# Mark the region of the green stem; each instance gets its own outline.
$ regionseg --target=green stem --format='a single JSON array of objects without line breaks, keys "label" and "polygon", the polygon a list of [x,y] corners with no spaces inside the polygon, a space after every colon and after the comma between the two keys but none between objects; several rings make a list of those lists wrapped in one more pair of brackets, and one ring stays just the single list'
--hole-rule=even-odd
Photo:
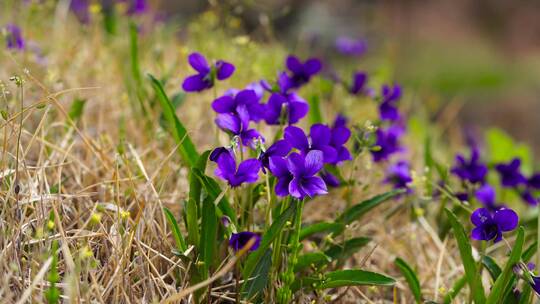
[{"label": "green stem", "polygon": [[286,303],[291,303],[292,297],[292,292],[289,287],[293,284],[295,278],[294,267],[296,266],[298,258],[298,254],[301,248],[301,243],[299,237],[302,221],[302,214],[304,203],[304,199],[298,201],[298,208],[297,208],[293,224],[294,226],[290,239],[289,244],[291,248],[291,252],[288,261],[287,270],[283,276],[283,286],[281,290],[278,294],[278,302],[285,304]]},{"label": "green stem", "polygon": [[537,260],[537,267],[540,267],[539,264],[540,266],[540,206],[538,206],[537,209],[538,209],[537,216],[537,250],[536,254]]}]

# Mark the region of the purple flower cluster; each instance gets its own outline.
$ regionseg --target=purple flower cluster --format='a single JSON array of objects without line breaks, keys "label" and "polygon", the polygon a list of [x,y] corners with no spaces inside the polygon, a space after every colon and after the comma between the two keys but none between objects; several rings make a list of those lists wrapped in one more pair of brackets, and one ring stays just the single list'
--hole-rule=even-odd
[{"label": "purple flower cluster", "polygon": [[341,36],[336,39],[335,44],[337,51],[344,55],[351,56],[360,56],[364,54],[367,50],[367,44],[366,40],[362,39],[355,39],[345,36]]},{"label": "purple flower cluster", "polygon": [[502,187],[514,189],[519,193],[524,201],[533,206],[537,205],[540,201],[540,197],[537,192],[540,190],[540,173],[536,173],[528,178],[521,172],[521,160],[518,158],[514,158],[508,163],[501,163],[496,165],[495,168],[499,175]]}]

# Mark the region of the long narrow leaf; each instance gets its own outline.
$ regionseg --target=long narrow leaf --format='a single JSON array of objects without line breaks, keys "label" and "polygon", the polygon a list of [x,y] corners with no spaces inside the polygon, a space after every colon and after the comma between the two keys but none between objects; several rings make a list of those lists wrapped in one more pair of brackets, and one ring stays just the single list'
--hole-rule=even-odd
[{"label": "long narrow leaf", "polygon": [[151,75],[147,74],[152,83],[153,88],[162,108],[164,116],[169,125],[170,130],[177,143],[180,144],[179,151],[184,161],[191,167],[195,165],[199,157],[199,155],[195,147],[184,126],[180,121],[175,113],[175,109],[165,92],[161,82]]},{"label": "long narrow leaf", "polygon": [[483,256],[482,261],[482,263],[486,269],[487,269],[491,276],[494,281],[498,280],[497,279],[500,275],[502,271],[494,259],[489,256]]},{"label": "long narrow leaf", "polygon": [[184,252],[188,249],[187,248],[185,241],[182,235],[176,220],[174,216],[170,210],[168,208],[164,207],[163,209],[173,234],[177,248],[180,252]]},{"label": "long narrow leaf", "polygon": [[371,239],[367,237],[359,237],[350,239],[340,244],[335,244],[325,251],[325,254],[333,260],[344,260],[348,258],[369,243]]},{"label": "long narrow leaf", "polygon": [[452,227],[457,242],[468,283],[475,303],[478,304],[482,304],[486,301],[480,275],[477,271],[477,268],[472,253],[472,248],[465,230],[453,212],[446,208],[445,211]]},{"label": "long narrow leaf", "polygon": [[518,235],[509,258],[505,265],[502,273],[495,282],[487,299],[486,304],[492,304],[499,303],[503,297],[504,293],[509,290],[510,286],[511,279],[513,272],[513,268],[519,261],[521,257],[524,240],[524,230],[522,226],[518,230]]},{"label": "long narrow leaf", "polygon": [[211,198],[208,198],[203,201],[202,218],[201,237],[199,246],[202,259],[205,265],[206,270],[210,269],[216,261],[215,257],[215,253],[218,246],[217,241],[217,230],[218,220],[216,214],[216,208]]},{"label": "long narrow leaf", "polygon": [[325,232],[333,232],[338,231],[344,228],[344,224],[343,223],[331,222],[320,222],[310,225],[306,226],[301,229],[299,237],[301,241],[315,234]]},{"label": "long narrow leaf", "polygon": [[394,263],[399,269],[401,273],[405,278],[414,297],[417,303],[422,303],[422,296],[420,283],[418,278],[415,272],[404,260],[400,258],[396,258]]},{"label": "long narrow leaf", "polygon": [[323,289],[340,287],[347,286],[354,286],[367,285],[372,286],[376,285],[381,286],[390,286],[395,284],[395,280],[393,278],[377,273],[367,271],[350,269],[351,270],[341,270],[328,273],[325,276],[326,278],[322,284],[317,289]]},{"label": "long narrow leaf", "polygon": [[450,304],[455,298],[467,283],[467,277],[464,275],[456,281],[450,290],[445,295],[443,303],[446,304]]}]

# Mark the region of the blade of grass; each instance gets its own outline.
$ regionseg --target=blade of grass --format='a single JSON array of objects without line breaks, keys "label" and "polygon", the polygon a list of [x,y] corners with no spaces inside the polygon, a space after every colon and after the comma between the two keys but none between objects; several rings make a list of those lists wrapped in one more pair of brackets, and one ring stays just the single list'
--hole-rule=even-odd
[{"label": "blade of grass", "polygon": [[348,270],[340,270],[331,272],[325,274],[325,279],[323,283],[316,288],[320,289],[324,289],[340,287],[347,286],[360,286],[364,285],[375,286],[393,286],[396,282],[393,278],[377,273],[362,270],[352,269]]},{"label": "blade of grass", "polygon": [[399,269],[401,273],[405,278],[414,297],[417,303],[422,303],[422,296],[420,283],[418,278],[415,272],[404,260],[400,258],[396,258],[394,262]]},{"label": "blade of grass", "polygon": [[180,146],[179,150],[182,157],[189,167],[195,166],[198,159],[199,159],[199,155],[185,127],[180,121],[175,113],[175,109],[165,92],[161,82],[151,75],[147,74],[152,83],[153,88],[162,108],[164,116],[169,125],[170,130],[175,140]]},{"label": "blade of grass", "polygon": [[185,241],[182,235],[177,222],[174,216],[170,210],[164,206],[163,210],[169,223],[177,248],[180,252],[184,252],[188,249],[187,248]]},{"label": "blade of grass", "polygon": [[472,255],[472,248],[465,230],[453,212],[446,208],[445,211],[453,230],[457,242],[465,272],[471,293],[476,304],[483,304],[486,300],[481,280],[481,275],[477,271],[476,264]]},{"label": "blade of grass", "polygon": [[522,226],[518,230],[518,234],[516,240],[509,258],[505,265],[503,270],[501,274],[495,282],[487,299],[486,304],[490,304],[499,303],[503,298],[505,292],[509,290],[514,266],[520,260],[524,241],[524,230]]}]

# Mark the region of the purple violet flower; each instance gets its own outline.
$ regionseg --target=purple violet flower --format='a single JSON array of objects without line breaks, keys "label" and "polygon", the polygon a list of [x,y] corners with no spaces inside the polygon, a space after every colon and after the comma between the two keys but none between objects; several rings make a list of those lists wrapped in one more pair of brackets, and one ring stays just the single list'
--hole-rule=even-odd
[{"label": "purple violet flower", "polygon": [[209,65],[205,57],[196,51],[188,56],[188,62],[198,73],[190,76],[185,79],[182,86],[186,92],[199,92],[211,88],[214,84],[215,79],[224,80],[230,77],[234,73],[235,69],[234,65],[223,60],[219,60],[212,66]]},{"label": "purple violet flower", "polygon": [[298,199],[304,199],[306,196],[311,197],[328,193],[326,185],[322,179],[315,175],[323,168],[323,153],[317,150],[313,150],[307,153],[305,157],[297,153],[290,154],[287,159],[276,157],[270,157],[270,170],[278,179],[275,188],[276,195],[283,196],[290,195]]},{"label": "purple violet flower", "polygon": [[244,105],[247,110],[249,115],[249,119],[256,122],[260,121],[263,117],[264,113],[264,107],[258,102],[258,98],[254,90],[247,89],[242,91],[232,92],[228,92],[231,94],[227,94],[218,98],[213,101],[212,106],[215,112],[222,114],[238,114],[237,108]]},{"label": "purple violet flower", "polygon": [[346,36],[342,36],[337,38],[335,42],[335,46],[338,51],[339,52],[344,55],[351,56],[360,56],[364,54],[367,49],[367,43],[365,39],[354,39]]},{"label": "purple violet flower", "polygon": [[286,65],[291,74],[289,78],[290,82],[290,86],[293,88],[298,88],[307,83],[308,83],[312,76],[316,75],[322,68],[322,64],[320,60],[316,58],[311,58],[307,60],[303,63],[296,57],[291,55],[287,57],[286,61]]},{"label": "purple violet flower", "polygon": [[459,154],[456,157],[456,165],[450,171],[464,181],[466,180],[472,183],[484,183],[488,170],[486,165],[480,161],[480,156],[478,150],[472,147],[471,152],[471,158],[468,162],[463,155]]},{"label": "purple violet flower", "polygon": [[401,151],[402,149],[399,142],[400,137],[404,134],[404,130],[402,127],[397,125],[393,125],[386,129],[380,128],[376,131],[376,144],[380,149],[373,151],[372,149],[371,153],[375,162],[379,162],[383,160],[386,160],[393,154]]},{"label": "purple violet flower", "polygon": [[535,206],[539,204],[540,198],[534,196],[533,192],[529,189],[527,188],[520,194],[522,199],[527,203],[532,206]]},{"label": "purple violet flower", "polygon": [[528,187],[536,190],[540,190],[540,173],[536,173],[527,179],[527,185]]},{"label": "purple violet flower", "polygon": [[395,189],[408,189],[408,184],[412,183],[412,178],[410,172],[410,168],[409,164],[405,161],[400,161],[390,166],[387,172],[387,176],[385,182],[393,185]]},{"label": "purple violet flower", "polygon": [[396,121],[400,120],[400,115],[397,106],[397,101],[401,98],[402,92],[401,94],[401,89],[399,85],[395,85],[391,87],[384,85],[382,89],[382,101],[379,107],[379,112],[381,120]]},{"label": "purple violet flower", "polygon": [[234,156],[230,151],[225,151],[221,148],[218,147],[219,151],[211,157],[214,158],[218,166],[215,170],[215,175],[228,182],[229,185],[234,188],[239,186],[243,183],[253,183],[257,181],[260,168],[260,162],[256,159],[248,159],[240,163],[238,168]]},{"label": "purple violet flower", "polygon": [[[331,145],[332,133],[328,126],[321,124],[313,124],[310,129],[310,134],[309,139],[301,128],[294,126],[288,126],[284,132],[284,139],[288,141],[291,146],[299,150],[304,155],[313,150],[318,150],[322,152],[324,157],[323,156],[324,163],[332,163],[336,162],[338,155],[337,150]],[[337,144],[343,141],[341,140],[336,140]],[[346,134],[338,134],[341,136],[346,137]],[[347,137],[345,141],[349,138]]]},{"label": "purple violet flower", "polygon": [[354,95],[368,95],[369,91],[369,90],[366,86],[368,82],[368,77],[367,73],[363,72],[354,72],[352,82],[349,88],[349,92]]},{"label": "purple violet flower", "polygon": [[472,230],[471,237],[476,240],[483,240],[488,241],[494,239],[494,242],[499,242],[502,238],[502,232],[514,230],[517,226],[519,219],[517,214],[513,210],[504,208],[498,210],[492,213],[487,208],[479,208],[473,212],[470,218],[471,221],[476,227]]},{"label": "purple violet flower", "polygon": [[540,276],[532,276],[533,281],[534,282],[530,283],[532,288],[536,293],[539,297],[540,295]]},{"label": "purple violet flower", "polygon": [[295,93],[284,94],[273,93],[270,97],[267,104],[265,106],[265,120],[268,125],[279,125],[284,118],[286,123],[291,124],[295,124],[307,114],[309,110],[309,106],[307,102]]},{"label": "purple violet flower", "polygon": [[341,127],[347,127],[348,122],[349,120],[346,116],[342,114],[338,114],[334,120],[333,125],[334,128]]},{"label": "purple violet flower", "polygon": [[270,158],[273,157],[284,157],[289,153],[292,148],[290,144],[285,140],[279,140],[274,143],[265,151],[261,152],[258,159],[259,159],[263,167],[262,168],[263,172],[266,173],[266,172],[265,168],[269,168],[270,162]]},{"label": "purple violet flower", "polygon": [[24,50],[25,46],[25,42],[22,36],[22,33],[21,28],[14,24],[6,24],[5,29],[7,34],[6,41],[6,45],[8,49],[17,50]]},{"label": "purple violet flower", "polygon": [[528,181],[526,179],[520,171],[521,161],[519,158],[515,158],[507,164],[502,163],[495,166],[495,167],[501,178],[501,183],[503,187],[515,187]]},{"label": "purple violet flower", "polygon": [[236,252],[240,250],[246,246],[250,240],[254,238],[255,240],[254,244],[247,250],[250,251],[254,251],[258,249],[260,245],[261,237],[259,234],[252,232],[246,231],[242,231],[244,232],[234,233],[232,234],[229,241],[229,246]]}]

